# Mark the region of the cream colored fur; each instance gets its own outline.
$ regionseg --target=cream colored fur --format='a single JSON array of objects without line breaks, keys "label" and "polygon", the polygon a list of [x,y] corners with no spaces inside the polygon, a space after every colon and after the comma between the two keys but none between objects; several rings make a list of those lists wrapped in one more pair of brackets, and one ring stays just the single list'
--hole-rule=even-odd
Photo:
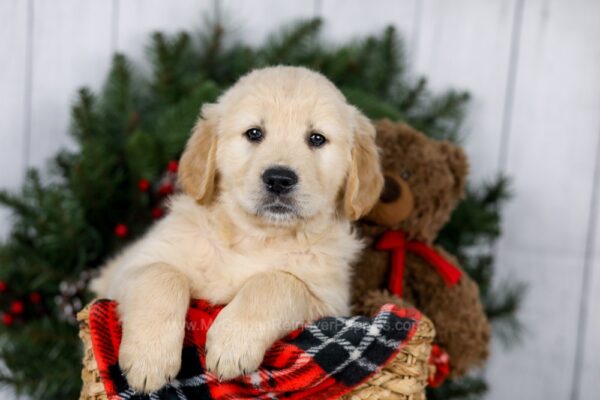
[{"label": "cream colored fur", "polygon": [[[207,368],[222,379],[229,379],[255,370],[261,362],[267,347],[302,323],[327,315],[346,315],[349,311],[349,267],[361,249],[361,243],[353,233],[350,222],[367,212],[377,199],[383,184],[372,124],[357,110],[348,104],[342,94],[323,75],[298,67],[272,67],[255,71],[244,77],[220,97],[217,103],[205,106],[180,162],[180,181],[185,193],[172,197],[169,214],[143,237],[106,265],[92,287],[98,295],[118,300],[123,327],[120,363],[132,388],[146,392],[158,389],[176,375],[179,370],[186,312],[190,298],[202,298],[218,304],[227,304],[207,332]],[[297,173],[300,181],[293,193],[295,211],[291,214],[260,212],[265,190],[261,177],[264,170],[272,165],[285,165]],[[261,127],[265,136],[261,143],[250,143],[243,133],[254,127]],[[307,138],[314,131],[327,137],[327,144],[318,148],[308,146]]]}]

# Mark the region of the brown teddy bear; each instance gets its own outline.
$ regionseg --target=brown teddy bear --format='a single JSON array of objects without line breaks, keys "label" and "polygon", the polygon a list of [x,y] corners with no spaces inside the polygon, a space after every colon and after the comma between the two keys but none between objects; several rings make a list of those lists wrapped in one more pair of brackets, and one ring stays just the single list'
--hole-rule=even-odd
[{"label": "brown teddy bear", "polygon": [[385,178],[385,185],[379,201],[369,215],[357,225],[365,240],[367,247],[355,270],[353,282],[354,312],[369,315],[384,303],[413,304],[433,321],[437,331],[436,342],[449,356],[450,377],[463,376],[469,368],[479,365],[487,358],[490,336],[490,328],[480,300],[478,286],[458,266],[456,259],[432,244],[458,202],[463,197],[468,165],[464,151],[448,142],[433,140],[405,124],[382,120],[376,124],[378,145],[382,148],[382,161]]}]

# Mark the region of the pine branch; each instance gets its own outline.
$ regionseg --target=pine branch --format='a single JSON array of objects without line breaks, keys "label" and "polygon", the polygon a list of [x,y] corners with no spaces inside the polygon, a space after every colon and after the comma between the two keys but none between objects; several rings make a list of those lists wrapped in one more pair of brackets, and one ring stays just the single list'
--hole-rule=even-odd
[{"label": "pine branch", "polygon": [[526,295],[527,291],[527,285],[523,283],[505,282],[496,290],[491,291],[485,299],[484,306],[487,314],[494,327],[494,335],[500,339],[505,346],[509,347],[514,345],[519,342],[524,329],[516,314]]},{"label": "pine branch", "polygon": [[[158,119],[156,123],[154,136],[162,136],[163,166],[166,160],[178,158],[183,148],[191,130],[195,123],[199,115],[199,104],[214,102],[222,90],[213,82],[207,81],[197,87],[195,91],[175,105],[163,111]],[[164,134],[168,131],[168,135]]]},{"label": "pine branch", "polygon": [[387,118],[393,120],[403,120],[403,115],[399,110],[393,107],[388,103],[381,101],[378,97],[365,92],[359,89],[347,88],[342,88],[342,91],[348,100],[350,102],[356,106],[370,118],[375,119]]},{"label": "pine branch", "polygon": [[431,400],[452,400],[456,399],[467,400],[472,400],[481,399],[482,397],[488,389],[488,387],[482,377],[466,377],[458,380],[447,380],[440,388],[434,389],[428,388],[427,393],[427,398]]},{"label": "pine branch", "polygon": [[[201,35],[201,42],[202,44],[200,54],[201,65],[206,69],[212,72],[218,60],[223,48],[224,39],[226,31],[220,21],[215,21],[205,18],[204,25],[209,28]],[[215,78],[212,74],[208,77]]]},{"label": "pine branch", "polygon": [[403,45],[394,27],[389,25],[384,31],[381,37],[376,40],[372,45],[366,43],[365,47],[370,46],[373,50],[370,61],[365,64],[371,66],[372,70],[368,73],[375,93],[381,97],[387,99],[399,76],[403,75],[404,69],[403,61],[401,56],[404,52]]},{"label": "pine branch", "polygon": [[87,138],[99,135],[98,128],[100,122],[96,110],[96,98],[89,88],[81,88],[78,92],[78,96],[76,101],[72,108],[71,114],[72,120],[70,131],[72,135],[78,142],[82,142]]},{"label": "pine branch", "polygon": [[449,140],[457,142],[460,138],[459,132],[463,121],[469,97],[468,93],[464,92],[457,92],[451,90],[441,96],[432,98],[425,102],[425,106],[422,105],[408,115],[408,121],[418,129],[428,133],[432,138]]},{"label": "pine branch", "polygon": [[417,83],[407,89],[405,95],[397,100],[399,108],[406,110],[410,110],[415,109],[421,107],[423,102],[423,98],[427,92],[427,80],[424,78],[420,78]]},{"label": "pine branch", "polygon": [[469,256],[471,257],[464,257],[461,261],[461,265],[467,273],[478,285],[480,290],[480,294],[482,298],[486,298],[492,283],[494,275],[493,264],[493,258],[492,254],[485,252],[484,254]]},{"label": "pine branch", "polygon": [[315,48],[322,26],[322,20],[317,18],[305,21],[301,21],[289,27],[285,27],[281,32],[270,36],[266,44],[260,52],[260,57],[264,65],[285,64],[303,64],[314,55]]},{"label": "pine branch", "polygon": [[102,93],[101,111],[103,114],[104,135],[97,140],[105,139],[118,145],[122,145],[124,138],[124,134],[132,132],[137,128],[138,121],[135,112],[135,102],[136,98],[134,84],[132,76],[133,73],[131,65],[124,55],[120,54],[116,54],[113,59],[112,67]]},{"label": "pine branch", "polygon": [[438,243],[453,254],[463,255],[465,249],[477,246],[490,246],[499,236],[501,232],[501,207],[510,197],[509,180],[501,176],[492,181],[484,183],[477,189],[471,186],[467,188],[465,199],[460,203],[453,213],[450,220],[444,227],[438,238]]},{"label": "pine branch", "polygon": [[0,190],[0,204],[12,210],[13,215],[17,215],[21,217],[31,217],[35,215],[34,211],[29,205],[25,203],[24,199],[17,195],[12,194],[5,190]]},{"label": "pine branch", "polygon": [[155,100],[168,105],[176,103],[181,97],[186,96],[199,81],[200,77],[198,63],[193,53],[192,45],[190,36],[183,31],[173,37],[169,37],[159,32],[152,34],[152,41],[151,45],[148,49],[149,58],[153,66],[153,80],[151,85]]}]

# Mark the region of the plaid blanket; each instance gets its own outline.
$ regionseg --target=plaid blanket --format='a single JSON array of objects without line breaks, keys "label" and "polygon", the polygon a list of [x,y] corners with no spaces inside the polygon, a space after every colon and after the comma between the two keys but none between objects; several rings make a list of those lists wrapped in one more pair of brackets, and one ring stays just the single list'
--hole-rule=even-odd
[{"label": "plaid blanket", "polygon": [[159,391],[148,395],[136,394],[128,385],[118,365],[119,345],[121,341],[121,329],[117,313],[117,303],[107,300],[100,300],[92,306],[89,316],[90,331],[93,349],[105,390],[110,400],[132,399],[215,400],[252,399],[330,399],[339,397],[366,380],[391,359],[412,336],[421,317],[418,311],[411,309],[401,309],[391,305],[384,306],[375,317],[324,318],[295,331],[275,343],[267,353],[258,371],[229,381],[221,382],[211,373],[205,371],[204,346],[208,328],[221,309],[201,300],[193,300],[188,311],[185,338],[182,353],[182,367],[176,379]]}]

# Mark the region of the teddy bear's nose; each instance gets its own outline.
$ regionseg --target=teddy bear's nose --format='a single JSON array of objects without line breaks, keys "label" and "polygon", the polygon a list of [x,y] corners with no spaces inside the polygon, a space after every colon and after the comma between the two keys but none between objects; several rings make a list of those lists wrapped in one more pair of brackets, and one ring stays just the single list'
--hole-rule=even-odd
[{"label": "teddy bear's nose", "polygon": [[384,187],[382,192],[380,196],[380,201],[383,203],[390,203],[398,200],[402,193],[402,189],[399,183],[392,177],[388,175],[384,175]]}]

